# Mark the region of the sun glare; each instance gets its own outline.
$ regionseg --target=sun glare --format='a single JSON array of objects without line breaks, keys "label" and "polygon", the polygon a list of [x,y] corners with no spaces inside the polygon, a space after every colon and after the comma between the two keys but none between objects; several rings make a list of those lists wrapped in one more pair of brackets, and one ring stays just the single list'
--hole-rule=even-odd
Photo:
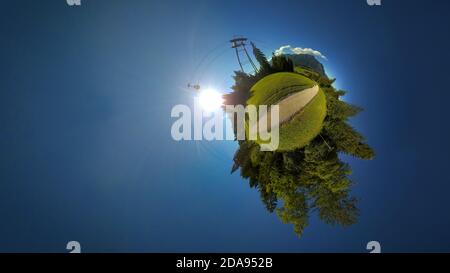
[{"label": "sun glare", "polygon": [[202,91],[199,95],[199,101],[200,105],[203,109],[204,110],[208,112],[213,112],[219,110],[222,106],[224,102],[221,93],[213,89],[208,89],[204,91]]}]

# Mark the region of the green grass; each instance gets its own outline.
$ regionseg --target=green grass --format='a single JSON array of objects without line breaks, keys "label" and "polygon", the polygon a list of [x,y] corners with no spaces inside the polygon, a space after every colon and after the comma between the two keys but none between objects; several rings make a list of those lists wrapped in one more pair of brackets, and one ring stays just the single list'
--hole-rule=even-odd
[{"label": "green grass", "polygon": [[298,66],[294,67],[294,71],[306,77],[309,77],[314,76],[315,78],[319,78],[320,76],[320,74],[305,67],[301,67]]},{"label": "green grass", "polygon": [[301,112],[294,116],[292,120],[289,122],[282,124],[280,130],[280,142],[278,151],[288,151],[304,147],[321,132],[326,114],[326,98],[324,93],[320,88],[318,93]]},{"label": "green grass", "polygon": [[289,95],[314,86],[315,82],[301,75],[296,73],[284,72],[270,74],[259,81],[252,87],[251,92],[251,97],[248,99],[247,104],[258,105],[271,105],[275,104],[285,97],[289,96]]},{"label": "green grass", "polygon": [[[326,96],[320,88],[317,94],[304,108],[292,117],[289,121],[282,124],[280,128],[280,139],[279,146],[277,151],[289,151],[303,147],[318,135],[322,129],[323,124],[326,114]],[[296,73],[282,72],[269,75],[257,82],[252,88],[252,96],[248,99],[247,104],[260,105],[274,105],[284,98],[290,95],[301,91],[305,89],[313,87],[316,83],[308,78]],[[258,139],[258,143],[265,143]]]}]

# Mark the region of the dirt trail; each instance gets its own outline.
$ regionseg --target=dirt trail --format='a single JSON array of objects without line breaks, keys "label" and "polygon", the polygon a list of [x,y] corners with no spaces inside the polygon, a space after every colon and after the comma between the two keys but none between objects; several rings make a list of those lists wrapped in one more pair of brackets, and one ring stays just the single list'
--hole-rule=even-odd
[{"label": "dirt trail", "polygon": [[280,111],[279,119],[280,123],[283,123],[291,118],[295,114],[303,109],[317,94],[319,90],[318,84],[312,87],[301,91],[289,96],[282,100],[278,103],[279,107],[279,113]]},{"label": "dirt trail", "polygon": [[[306,89],[294,94],[286,97],[276,104],[279,105],[279,125],[287,121],[300,111],[316,96],[319,91],[319,87],[320,86],[316,85],[312,87],[307,89]],[[270,129],[270,110],[267,114],[268,116],[268,122],[269,122],[268,126]],[[256,130],[257,123],[250,126],[252,129]],[[261,117],[260,116],[259,120],[266,120],[267,118],[265,115]]]}]

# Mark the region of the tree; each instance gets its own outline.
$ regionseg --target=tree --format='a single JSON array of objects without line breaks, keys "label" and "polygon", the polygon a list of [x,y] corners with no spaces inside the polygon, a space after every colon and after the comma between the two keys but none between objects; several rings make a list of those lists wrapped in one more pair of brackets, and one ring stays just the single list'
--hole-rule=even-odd
[{"label": "tree", "polygon": [[253,53],[256,59],[260,65],[260,68],[259,73],[265,75],[271,73],[271,66],[266,57],[259,48],[258,49],[252,41],[251,44],[251,45],[253,49]]},{"label": "tree", "polygon": [[292,60],[288,58],[283,55],[273,55],[272,58],[272,63],[271,68],[274,73],[279,72],[294,72],[294,66]]},{"label": "tree", "polygon": [[338,151],[363,159],[373,159],[375,155],[374,151],[370,147],[365,141],[365,138],[352,127],[348,123],[349,118],[354,116],[361,112],[361,108],[347,103],[338,99],[346,93],[340,90],[338,91],[331,87],[322,88],[327,96],[327,116],[324,123],[323,135],[326,136]]},{"label": "tree", "polygon": [[250,90],[255,82],[254,76],[245,73],[241,71],[235,71],[235,77],[234,75],[235,84],[232,86],[233,92],[229,94],[224,95],[225,105],[246,105],[247,100],[250,95]]},{"label": "tree", "polygon": [[[370,159],[374,158],[374,152],[365,141],[364,137],[348,124],[349,119],[363,110],[358,107],[340,100],[341,96],[345,95],[345,91],[335,89],[332,85],[335,80],[304,69],[300,73],[307,75],[317,82],[325,93],[327,100],[327,113],[321,133],[305,147],[289,152],[261,152],[258,145],[251,141],[239,141],[239,147],[235,154],[232,172],[239,170],[242,177],[249,180],[249,186],[258,190],[262,201],[269,212],[276,212],[278,216],[283,222],[293,224],[296,235],[301,236],[308,223],[309,215],[313,212],[317,212],[319,217],[326,223],[347,226],[355,223],[358,217],[357,198],[350,196],[350,188],[353,184],[349,177],[351,173],[351,167],[340,160],[339,153],[345,153],[363,159]],[[226,97],[227,104],[240,104],[245,105],[250,93],[250,89],[256,82],[267,74],[279,72],[294,72],[294,67],[291,61],[283,56],[273,56],[272,63],[268,62],[263,53],[252,44],[253,52],[261,67],[260,71],[255,75],[249,75],[242,72],[235,72],[235,84],[232,93]]]}]

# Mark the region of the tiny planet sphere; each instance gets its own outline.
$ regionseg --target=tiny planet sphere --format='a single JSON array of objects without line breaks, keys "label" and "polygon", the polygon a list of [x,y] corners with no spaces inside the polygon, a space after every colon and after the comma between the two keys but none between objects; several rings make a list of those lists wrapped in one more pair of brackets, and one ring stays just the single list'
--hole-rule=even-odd
[{"label": "tiny planet sphere", "polygon": [[[304,147],[320,133],[322,129],[327,110],[326,97],[324,93],[317,83],[310,79],[304,76],[294,72],[279,72],[267,76],[258,81],[251,89],[251,95],[246,104],[258,106],[263,105],[279,105],[279,120],[280,124],[279,131],[279,145],[277,151],[290,151]],[[265,142],[259,139],[255,141],[260,144]]]}]

